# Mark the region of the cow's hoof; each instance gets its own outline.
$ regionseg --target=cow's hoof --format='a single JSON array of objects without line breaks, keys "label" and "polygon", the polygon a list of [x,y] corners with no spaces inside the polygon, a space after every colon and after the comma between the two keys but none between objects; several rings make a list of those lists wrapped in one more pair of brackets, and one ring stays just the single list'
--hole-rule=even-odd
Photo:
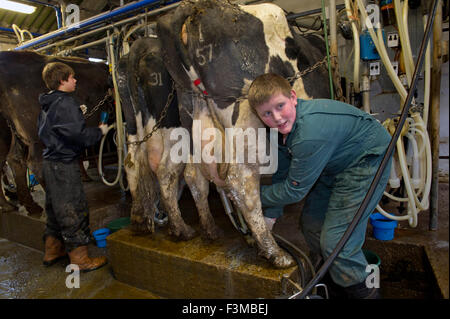
[{"label": "cow's hoof", "polygon": [[28,213],[28,216],[33,218],[40,219],[42,217],[42,213]]},{"label": "cow's hoof", "polygon": [[143,225],[144,224],[131,223],[130,225],[130,229],[134,236],[135,235],[146,235],[151,233],[151,232],[145,224]]},{"label": "cow's hoof", "polygon": [[256,243],[255,239],[249,234],[245,234],[247,235],[244,235],[244,238],[247,244],[251,247],[255,247],[257,246]]},{"label": "cow's hoof", "polygon": [[170,227],[169,232],[169,234],[181,240],[185,240],[186,241],[191,239],[195,237],[196,235],[196,233],[194,229],[188,225],[184,225],[186,226],[182,228],[180,227]]},{"label": "cow's hoof", "polygon": [[34,206],[26,207],[27,213],[28,211],[28,216],[36,218],[41,218],[43,210],[40,206],[36,205],[32,205]]},{"label": "cow's hoof", "polygon": [[295,265],[295,260],[288,254],[282,251],[280,253],[272,257],[271,261],[273,265],[277,268],[286,268],[291,267]]},{"label": "cow's hoof", "polygon": [[223,230],[218,227],[215,224],[214,227],[210,227],[210,229],[205,229],[206,238],[210,240],[216,240],[224,236],[224,234]]},{"label": "cow's hoof", "polygon": [[148,222],[145,217],[139,216],[132,216],[130,222],[130,228],[133,234],[136,235],[144,235],[152,233],[152,231],[151,226],[150,228]]}]

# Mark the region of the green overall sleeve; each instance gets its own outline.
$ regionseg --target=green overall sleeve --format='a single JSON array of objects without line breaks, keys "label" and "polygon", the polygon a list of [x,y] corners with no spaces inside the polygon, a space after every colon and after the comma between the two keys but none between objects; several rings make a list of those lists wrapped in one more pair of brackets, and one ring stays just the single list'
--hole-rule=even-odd
[{"label": "green overall sleeve", "polygon": [[[280,148],[279,146],[278,153],[278,167],[276,172],[272,176],[272,185],[283,181],[288,177],[290,163],[291,161],[287,151],[287,147]],[[270,207],[266,207],[262,210],[265,217],[276,218],[280,217],[283,213],[284,204],[279,205]]]},{"label": "green overall sleeve", "polygon": [[[299,141],[291,146],[292,159],[289,168],[287,176],[283,181],[270,185],[263,185],[261,188],[261,199],[262,207],[274,207],[282,205],[286,205],[301,201],[311,188],[319,177],[322,171],[327,164],[334,151],[335,145],[329,141],[321,140],[309,140],[305,141]],[[279,216],[267,216],[270,217],[281,217]]]}]

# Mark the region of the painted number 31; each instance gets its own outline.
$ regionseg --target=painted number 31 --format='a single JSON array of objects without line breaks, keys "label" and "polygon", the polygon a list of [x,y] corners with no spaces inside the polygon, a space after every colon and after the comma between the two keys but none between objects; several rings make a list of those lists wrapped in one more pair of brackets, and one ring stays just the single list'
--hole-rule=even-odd
[{"label": "painted number 31", "polygon": [[157,72],[151,73],[151,78],[149,82],[151,86],[163,86],[162,79],[161,73]]}]

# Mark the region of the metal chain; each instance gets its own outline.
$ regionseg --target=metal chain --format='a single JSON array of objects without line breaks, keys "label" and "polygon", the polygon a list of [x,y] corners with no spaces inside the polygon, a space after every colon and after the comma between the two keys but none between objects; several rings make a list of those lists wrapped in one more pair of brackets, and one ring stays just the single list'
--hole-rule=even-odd
[{"label": "metal chain", "polygon": [[288,81],[291,82],[303,76],[308,73],[312,72],[313,71],[322,64],[326,63],[327,61],[327,56],[326,56],[320,61],[300,72],[296,73],[294,76],[290,77],[287,78]]},{"label": "metal chain", "polygon": [[[327,57],[326,55],[323,59],[317,62],[313,65],[309,67],[304,70],[297,73],[291,77],[286,78],[290,83],[299,78],[313,71],[318,67],[323,64],[327,63]],[[189,93],[195,96],[197,96],[206,99],[220,100],[224,100],[226,98],[227,100],[231,97],[223,97],[208,95],[206,95],[202,93],[198,93],[194,91],[191,90],[184,93]],[[235,102],[241,102],[247,99],[248,97],[247,95],[243,95],[236,98],[234,98]]]},{"label": "metal chain", "polygon": [[128,142],[125,144],[130,145],[139,145],[145,142],[149,139],[151,138],[151,137],[157,129],[161,126],[162,120],[166,117],[168,109],[173,99],[175,90],[175,86],[173,80],[172,83],[172,89],[168,96],[167,102],[162,111],[160,117],[151,131],[151,132],[146,135],[145,135],[143,139],[138,141]]},{"label": "metal chain", "polygon": [[93,115],[106,101],[106,100],[112,95],[108,92],[102,100],[88,113],[86,114],[85,119],[87,119]]},{"label": "metal chain", "polygon": [[[176,83],[172,79],[172,91],[169,95],[168,100],[164,109],[158,122],[150,133],[145,136],[143,140],[139,141],[131,142],[127,142],[127,144],[138,145],[144,142],[149,139],[152,135],[159,127],[160,123],[166,114],[165,114],[173,96],[174,88],[175,86],[182,87],[180,84]],[[327,55],[323,59],[317,62],[313,65],[300,72],[296,73],[294,76],[286,78],[290,82],[291,82],[313,71],[318,67],[323,64],[327,62]],[[185,91],[185,93],[189,93],[196,96],[206,99],[221,99],[216,96],[207,95],[190,90],[191,91]],[[244,95],[239,97],[235,98],[235,102],[240,102],[245,100],[248,98],[247,95]]]}]

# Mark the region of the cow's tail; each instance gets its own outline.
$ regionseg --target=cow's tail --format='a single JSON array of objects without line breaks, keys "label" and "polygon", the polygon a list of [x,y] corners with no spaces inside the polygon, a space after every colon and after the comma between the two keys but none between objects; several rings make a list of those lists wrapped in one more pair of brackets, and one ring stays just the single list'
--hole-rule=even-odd
[{"label": "cow's tail", "polygon": [[135,115],[136,111],[132,103],[130,96],[130,92],[128,82],[128,74],[127,69],[128,59],[128,55],[124,55],[119,61],[117,67],[117,73],[118,81],[117,81],[119,93],[121,101],[122,108],[125,118],[127,133],[131,135],[136,135],[137,133],[136,119]]}]

